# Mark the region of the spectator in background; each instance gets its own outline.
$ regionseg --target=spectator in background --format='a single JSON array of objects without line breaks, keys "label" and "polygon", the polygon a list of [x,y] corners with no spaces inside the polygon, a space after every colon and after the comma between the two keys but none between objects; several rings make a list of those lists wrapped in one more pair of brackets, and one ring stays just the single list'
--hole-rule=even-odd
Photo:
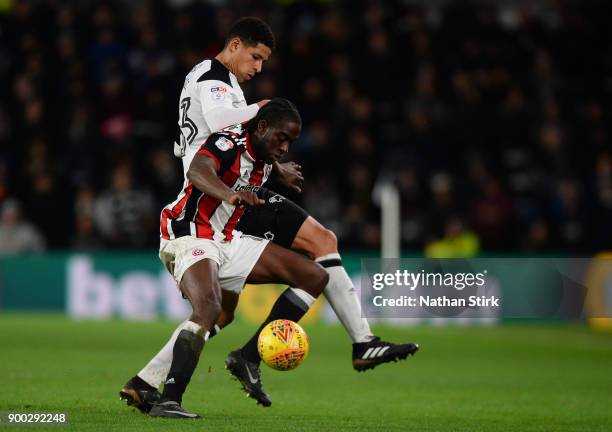
[{"label": "spectator in background", "polygon": [[79,186],[76,195],[74,210],[74,218],[76,222],[76,229],[71,240],[70,248],[81,251],[91,251],[104,249],[105,245],[104,241],[97,228],[94,220],[96,200],[96,194],[94,189],[90,184],[84,183]]},{"label": "spectator in background", "polygon": [[481,240],[484,247],[490,250],[504,250],[509,248],[515,240],[515,234],[511,229],[515,224],[515,215],[511,199],[504,192],[498,178],[487,176],[480,181],[478,193],[470,207],[470,213],[471,223]]},{"label": "spectator in background", "polygon": [[451,216],[446,222],[444,235],[441,239],[433,241],[427,244],[425,248],[425,255],[430,258],[467,258],[477,256],[480,250],[479,240],[476,234],[466,228],[462,219],[458,216]]},{"label": "spectator in background", "polygon": [[126,162],[120,162],[112,171],[110,188],[103,192],[96,200],[94,206],[94,218],[97,228],[101,233],[108,245],[118,248],[141,248],[152,245],[153,241],[158,239],[152,234],[152,228],[157,218],[157,213],[154,209],[151,194],[146,190],[138,190],[134,184],[132,166]]},{"label": "spectator in background", "polygon": [[426,239],[429,243],[444,236],[446,224],[448,220],[459,212],[455,200],[455,194],[453,188],[453,179],[448,173],[440,172],[431,176],[430,181],[431,201],[429,206],[426,211],[427,229]]},{"label": "spectator in background", "polygon": [[14,199],[7,199],[2,203],[0,213],[0,255],[29,253],[34,252],[42,252],[45,248],[45,242],[39,230],[33,225],[22,219],[20,206]]},{"label": "spectator in background", "polygon": [[583,251],[587,232],[587,209],[583,202],[582,189],[580,184],[576,179],[566,178],[558,181],[555,186],[555,190],[551,202],[551,217],[552,221],[557,228],[556,236],[559,242],[559,248],[567,250]]},{"label": "spectator in background", "polygon": [[[163,197],[181,168],[152,154],[174,138],[178,90],[187,71],[204,56],[212,56],[221,49],[226,28],[240,15],[262,14],[286,44],[275,53],[260,80],[244,89],[247,100],[282,94],[297,102],[306,122],[301,141],[295,143],[297,158],[304,167],[307,181],[318,187],[324,179],[330,183],[321,202],[306,194],[311,212],[332,215],[341,206],[342,230],[338,231],[341,247],[378,247],[379,210],[371,199],[373,181],[383,169],[407,180],[403,194],[403,235],[405,247],[421,249],[426,239],[442,239],[448,211],[431,225],[428,210],[438,206],[439,196],[431,204],[424,186],[418,195],[410,184],[427,185],[432,174],[443,171],[452,177],[453,214],[459,214],[481,237],[483,250],[518,250],[540,244],[546,230],[551,241],[559,236],[559,252],[592,251],[612,245],[607,155],[611,152],[612,94],[609,87],[611,38],[604,2],[550,2],[534,8],[527,0],[500,4],[461,2],[390,2],[371,0],[356,8],[353,2],[274,2],[259,10],[252,2],[224,2],[157,1],[123,2],[12,2],[0,20],[0,152],[10,171],[0,185],[30,208],[29,197],[54,184],[44,201],[59,189],[68,200],[83,181],[100,191],[116,160],[134,160],[134,173],[148,173],[138,179],[156,204],[168,201]],[[50,247],[65,247],[54,227],[30,209],[26,214],[43,233]],[[479,156],[488,176],[494,173],[498,186],[488,187],[471,179],[471,153]],[[83,216],[67,217],[65,227],[70,233],[88,225]],[[417,171],[407,176],[397,162],[408,160]],[[149,231],[145,244],[154,244],[157,233]],[[494,209],[498,203],[511,210],[508,214]],[[156,220],[159,209],[154,203],[150,217]],[[556,180],[574,179],[576,187]]]}]

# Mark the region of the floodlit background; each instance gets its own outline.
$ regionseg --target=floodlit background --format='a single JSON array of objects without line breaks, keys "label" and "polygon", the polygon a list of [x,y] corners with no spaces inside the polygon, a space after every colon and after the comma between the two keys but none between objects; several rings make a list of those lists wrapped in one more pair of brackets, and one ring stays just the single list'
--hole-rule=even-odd
[{"label": "floodlit background", "polygon": [[[380,208],[372,193],[378,183],[391,179],[400,190],[402,205],[402,247],[417,252],[456,235],[471,235],[474,253],[490,251],[588,253],[608,248],[612,240],[612,170],[611,141],[612,39],[605,2],[532,1],[528,2],[376,1],[327,2],[285,1],[3,1],[0,55],[0,199],[2,203],[1,252],[6,253],[64,249],[87,251],[154,248],[157,242],[159,208],[174,198],[183,177],[171,152],[178,115],[178,96],[185,75],[194,64],[219,52],[228,28],[240,15],[255,14],[270,22],[279,45],[261,75],[244,86],[248,102],[281,95],[297,103],[304,120],[304,130],[292,156],[305,166],[307,182],[303,197],[294,197],[338,235],[343,250],[380,247]],[[18,224],[21,235],[8,235]]]}]

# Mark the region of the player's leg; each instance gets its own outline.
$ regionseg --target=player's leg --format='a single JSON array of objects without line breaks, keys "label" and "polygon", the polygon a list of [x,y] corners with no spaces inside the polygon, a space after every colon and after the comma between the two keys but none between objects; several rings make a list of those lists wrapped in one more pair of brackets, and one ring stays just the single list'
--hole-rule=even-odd
[{"label": "player's leg", "polygon": [[231,352],[226,359],[226,366],[235,378],[239,380],[243,388],[248,395],[264,406],[271,406],[271,400],[263,389],[259,367],[260,359],[257,347],[257,339],[262,328],[268,323],[277,319],[288,319],[296,322],[300,320],[324,289],[328,279],[328,275],[320,266],[296,253],[269,242],[264,251],[248,275],[247,281],[254,284],[271,283],[283,283],[297,288],[289,288],[281,294],[273,306],[268,316],[249,341],[241,348]]},{"label": "player's leg", "polygon": [[222,290],[222,310],[221,314],[210,335],[211,338],[220,332],[219,331],[233,322],[236,308],[238,304],[239,298],[239,294],[231,291]]},{"label": "player's leg", "polygon": [[280,245],[306,254],[324,267],[330,276],[324,294],[353,342],[353,365],[356,370],[365,370],[386,362],[402,359],[418,350],[417,344],[409,343],[398,345],[383,341],[373,335],[366,319],[361,317],[360,303],[351,280],[342,264],[338,250],[336,237],[332,231],[327,229],[303,209],[283,196],[262,188],[258,193],[259,197],[265,200],[268,204],[251,208],[242,218],[238,228],[246,233],[267,238]]},{"label": "player's leg", "polygon": [[158,389],[168,374],[172,360],[172,353],[176,339],[181,330],[183,330],[188,321],[181,322],[174,331],[170,338],[158,353],[148,362],[146,366],[142,369],[123,386],[119,393],[121,400],[125,400],[128,406],[134,407],[147,414],[151,409],[154,403],[158,402],[161,396]]},{"label": "player's leg", "polygon": [[300,320],[324,289],[329,278],[325,271],[319,266],[292,251],[271,243],[262,254],[248,277],[247,282],[255,284],[272,283],[282,283],[290,286],[279,297],[273,306],[271,312],[254,335],[241,350],[244,357],[250,361],[259,363],[260,359],[257,348],[257,341],[259,333],[268,323],[277,319],[288,319],[296,322]]},{"label": "player's leg", "polygon": [[354,343],[368,342],[374,338],[367,321],[361,317],[360,305],[352,282],[342,264],[341,258],[338,252],[336,237],[332,231],[327,229],[311,216],[302,208],[283,196],[263,188],[258,191],[258,196],[266,201],[265,205],[254,207],[245,212],[238,225],[238,229],[248,234],[267,238],[281,246],[304,253],[324,267],[329,275],[329,283],[325,289],[324,294]]},{"label": "player's leg", "polygon": [[354,343],[363,343],[372,340],[374,336],[366,319],[361,317],[361,310],[359,300],[353,284],[342,263],[341,257],[338,251],[336,235],[331,231],[327,229],[310,215],[300,227],[292,243],[292,249],[305,253],[325,268],[329,275],[329,282],[324,292],[325,296]]},{"label": "player's leg", "polygon": [[181,407],[182,397],[197,365],[202,350],[211,330],[221,314],[221,292],[218,280],[218,264],[210,259],[202,259],[189,267],[184,273],[180,282],[180,290],[190,302],[193,309],[192,315],[182,330],[177,334],[172,353],[172,360],[160,401],[154,405],[149,414],[153,416],[174,417],[194,417],[194,414],[186,413]]},{"label": "player's leg", "polygon": [[418,351],[418,345],[414,343],[397,344],[384,341],[372,334],[367,319],[361,317],[361,308],[354,286],[343,265],[338,251],[336,235],[310,216],[304,222],[297,233],[292,244],[292,249],[306,253],[326,269],[330,277],[324,292],[326,298],[353,341],[352,362],[355,370],[360,371],[371,369],[381,364],[406,358]]},{"label": "player's leg", "polygon": [[[172,355],[175,342],[180,331],[184,329],[187,321],[183,321],[175,330],[170,338],[162,348],[137,375],[131,378],[122,388],[119,394],[121,399],[126,401],[128,405],[136,408],[144,413],[148,413],[152,407],[161,397],[158,389],[168,374],[173,357]],[[239,295],[233,292],[222,290],[222,312],[217,322],[210,331],[209,339],[216,335],[222,328],[230,324],[233,320],[236,307],[239,299]]]}]

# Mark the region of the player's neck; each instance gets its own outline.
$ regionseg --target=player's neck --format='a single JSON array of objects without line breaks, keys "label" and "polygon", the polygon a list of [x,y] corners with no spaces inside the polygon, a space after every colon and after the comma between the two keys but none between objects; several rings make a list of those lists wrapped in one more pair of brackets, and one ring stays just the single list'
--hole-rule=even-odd
[{"label": "player's neck", "polygon": [[235,75],[230,58],[229,54],[224,50],[218,54],[215,58],[217,60],[225,66],[231,73]]}]

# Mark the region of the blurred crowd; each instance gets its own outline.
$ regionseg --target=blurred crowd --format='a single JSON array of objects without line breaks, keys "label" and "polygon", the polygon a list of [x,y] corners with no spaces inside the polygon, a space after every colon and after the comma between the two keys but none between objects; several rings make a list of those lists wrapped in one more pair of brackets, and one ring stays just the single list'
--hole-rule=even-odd
[{"label": "blurred crowd", "polygon": [[0,253],[49,249],[98,250],[110,248],[139,249],[158,245],[158,218],[161,207],[175,198],[182,180],[182,167],[172,152],[180,89],[186,72],[204,57],[214,56],[223,46],[224,36],[234,20],[245,14],[263,17],[275,31],[278,47],[262,74],[243,86],[248,102],[283,95],[296,103],[304,119],[304,128],[291,153],[305,168],[306,186],[302,196],[289,195],[337,233],[342,249],[380,247],[380,187],[389,181],[397,186],[401,199],[403,249],[451,252],[457,243],[466,255],[492,251],[590,253],[612,245],[612,157],[611,148],[612,34],[606,2],[532,1],[477,2],[457,1],[209,1],[172,0],[164,1],[2,1],[0,11]]}]

